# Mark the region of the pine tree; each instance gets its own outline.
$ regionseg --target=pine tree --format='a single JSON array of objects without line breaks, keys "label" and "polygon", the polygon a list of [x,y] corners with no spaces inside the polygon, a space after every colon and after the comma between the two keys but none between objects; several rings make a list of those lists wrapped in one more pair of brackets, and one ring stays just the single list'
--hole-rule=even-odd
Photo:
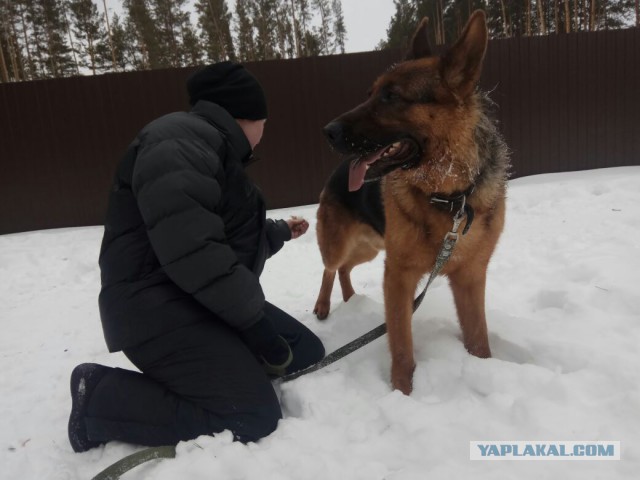
[{"label": "pine tree", "polygon": [[133,69],[136,62],[132,53],[130,45],[133,45],[133,39],[128,38],[129,33],[123,24],[121,18],[116,14],[114,13],[111,24],[111,40],[113,51],[113,57],[116,70],[123,71]]},{"label": "pine tree", "polygon": [[321,55],[322,46],[318,38],[314,33],[310,31],[306,31],[303,40],[303,49],[306,56],[317,56]]},{"label": "pine tree", "polygon": [[332,27],[332,12],[330,2],[329,0],[312,0],[312,5],[314,9],[318,14],[320,18],[320,24],[316,31],[319,42],[321,54],[329,54],[335,52],[334,41],[334,35]]},{"label": "pine tree", "polygon": [[543,0],[536,0],[536,6],[538,26],[540,34],[545,35],[547,34],[547,21],[545,17],[545,6]]},{"label": "pine tree", "polygon": [[7,67],[9,56],[10,41],[8,24],[10,23],[9,13],[6,5],[6,1],[0,1],[0,82],[7,83],[10,81],[9,68]]},{"label": "pine tree", "polygon": [[508,26],[505,22],[505,18],[503,14],[507,12],[501,8],[508,3],[504,0],[488,2],[482,8],[487,15],[487,25],[490,37],[495,38],[507,37]]},{"label": "pine tree", "polygon": [[71,30],[71,23],[69,19],[70,15],[69,10],[69,1],[62,1],[62,14],[63,16],[67,40],[70,47],[74,65],[77,75],[81,75],[80,69],[80,65],[78,60],[78,56],[73,36]]},{"label": "pine tree", "polygon": [[255,39],[255,60],[267,60],[277,58],[277,38],[273,26],[277,24],[277,0],[255,0],[250,3],[251,7],[251,15],[256,34]]},{"label": "pine tree", "polygon": [[45,54],[46,50],[46,40],[44,30],[42,23],[43,13],[41,4],[33,0],[23,0],[24,11],[25,35],[29,38],[31,50],[30,51],[31,62],[30,66],[31,74],[31,79],[38,79],[47,77],[46,65],[47,61]]},{"label": "pine tree", "polygon": [[0,36],[0,82],[5,83],[9,83],[9,73],[6,62],[5,57],[6,41],[7,40]]},{"label": "pine tree", "polygon": [[136,69],[151,69],[160,68],[164,66],[162,62],[162,55],[158,40],[158,30],[150,11],[148,0],[123,0],[123,6],[127,15],[127,36],[132,42],[135,51],[133,60]]},{"label": "pine tree", "polygon": [[601,1],[591,0],[593,20],[593,30],[600,29],[619,29],[633,24],[634,10],[638,13],[638,5],[637,0],[617,0]]},{"label": "pine tree", "polygon": [[23,61],[18,31],[15,25],[19,23],[19,13],[16,4],[7,0],[0,0],[0,77],[3,82],[18,81],[24,79]]},{"label": "pine tree", "polygon": [[67,76],[78,73],[71,57],[71,49],[66,40],[66,24],[64,20],[61,0],[41,0],[26,2],[30,4],[29,13],[29,18],[36,36],[40,40],[36,44],[37,57],[40,64],[38,68],[42,76],[55,78]]},{"label": "pine tree", "polygon": [[237,20],[236,33],[238,58],[242,61],[251,61],[256,59],[256,52],[255,54],[256,44],[254,38],[254,27],[251,18],[251,12],[253,8],[254,0],[236,0],[236,14]]},{"label": "pine tree", "polygon": [[420,19],[426,15],[430,20],[429,36],[433,44],[452,43],[458,38],[471,13],[478,8],[485,10],[490,38],[512,37],[526,35],[545,35],[551,33],[566,33],[579,30],[586,31],[625,27],[633,23],[636,0],[524,0],[513,2],[503,0],[492,2],[484,0],[394,0],[396,10],[390,21],[386,39],[381,41],[378,48],[394,48],[405,46]]},{"label": "pine tree", "polygon": [[[482,0],[449,0],[446,2],[441,2],[439,11],[440,15],[438,25],[438,29],[441,35],[436,44],[452,44],[459,37],[471,14],[474,10],[479,9],[487,10]],[[418,14],[421,13],[419,8]]]},{"label": "pine tree", "polygon": [[181,57],[182,55],[181,63],[185,66],[194,66],[202,64],[202,56],[203,48],[199,38],[191,23],[190,19],[186,18],[181,28]]},{"label": "pine tree", "polygon": [[206,54],[207,61],[211,62],[215,62],[223,60],[235,60],[236,56],[231,31],[231,14],[229,11],[226,0],[197,0],[195,4],[196,11],[198,12],[198,25],[201,31],[201,38]]},{"label": "pine tree", "polygon": [[408,39],[415,29],[418,20],[416,7],[413,1],[409,0],[394,0],[395,12],[390,21],[387,31],[387,38],[379,43],[378,48],[384,49],[403,48],[407,46]]},{"label": "pine tree", "polygon": [[109,54],[108,35],[101,16],[98,11],[97,7],[92,0],[70,0],[69,7],[72,17],[72,28],[76,43],[76,52],[79,56],[79,62],[82,67],[90,68],[94,76],[97,72],[104,71],[109,68]]},{"label": "pine tree", "polygon": [[277,20],[276,29],[276,38],[278,54],[279,58],[294,58],[296,55],[296,43],[294,35],[293,18],[291,10],[291,5],[288,0],[281,0],[276,12]]},{"label": "pine tree", "polygon": [[[313,45],[317,45],[317,41],[310,30],[310,26],[313,15],[309,4],[309,0],[290,0],[290,6],[289,10],[291,17],[291,21],[295,46],[296,57],[300,57],[309,56]],[[314,51],[318,49],[313,46]]]},{"label": "pine tree", "polygon": [[103,8],[104,22],[105,22],[108,40],[109,46],[109,50],[111,61],[112,69],[118,70],[116,59],[116,55],[113,42],[113,37],[112,30],[109,18],[109,14],[106,3],[106,0],[102,1]]},{"label": "pine tree", "polygon": [[332,9],[334,21],[334,25],[333,30],[335,42],[335,46],[339,53],[344,54],[345,52],[346,30],[346,26],[345,26],[341,0],[332,0]]},{"label": "pine tree", "polygon": [[186,30],[192,29],[190,21],[189,14],[186,10],[187,4],[187,0],[150,0],[153,13],[153,18],[157,27],[158,37],[158,42],[161,54],[161,64],[165,67],[181,67],[184,63],[184,51],[182,33]]},{"label": "pine tree", "polygon": [[16,38],[18,39],[19,51],[23,52],[22,71],[22,79],[29,80],[37,78],[37,68],[34,54],[35,48],[33,44],[33,38],[30,34],[30,29],[28,19],[28,13],[27,6],[28,0],[17,0],[14,2],[9,1],[9,5],[14,5],[18,17],[17,22],[14,26],[16,31]]}]

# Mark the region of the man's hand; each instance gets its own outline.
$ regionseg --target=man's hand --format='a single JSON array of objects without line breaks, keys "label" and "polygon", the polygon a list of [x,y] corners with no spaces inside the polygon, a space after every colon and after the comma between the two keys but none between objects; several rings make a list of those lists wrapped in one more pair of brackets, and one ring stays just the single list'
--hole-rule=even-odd
[{"label": "man's hand", "polygon": [[304,234],[308,230],[309,224],[305,219],[295,216],[293,216],[286,221],[291,231],[291,239],[295,239],[299,237]]},{"label": "man's hand", "polygon": [[[293,355],[289,340],[278,334],[269,318],[264,315],[260,320],[248,328],[239,332],[241,338],[253,353],[258,356],[265,371],[272,376],[284,376],[286,373],[286,369],[291,363],[293,359]],[[294,337],[291,341],[297,341]]]}]

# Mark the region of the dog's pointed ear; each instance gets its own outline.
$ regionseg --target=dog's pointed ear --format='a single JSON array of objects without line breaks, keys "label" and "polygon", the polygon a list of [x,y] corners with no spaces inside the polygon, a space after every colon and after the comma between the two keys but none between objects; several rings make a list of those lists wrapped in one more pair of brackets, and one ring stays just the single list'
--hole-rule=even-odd
[{"label": "dog's pointed ear", "polygon": [[481,10],[476,10],[470,17],[460,37],[442,58],[441,65],[441,76],[448,86],[458,98],[464,98],[473,92],[480,77],[488,40],[488,34],[485,13]]},{"label": "dog's pointed ear", "polygon": [[420,23],[413,36],[411,42],[410,47],[405,56],[405,61],[431,56],[432,52],[428,37],[428,17],[424,17]]}]

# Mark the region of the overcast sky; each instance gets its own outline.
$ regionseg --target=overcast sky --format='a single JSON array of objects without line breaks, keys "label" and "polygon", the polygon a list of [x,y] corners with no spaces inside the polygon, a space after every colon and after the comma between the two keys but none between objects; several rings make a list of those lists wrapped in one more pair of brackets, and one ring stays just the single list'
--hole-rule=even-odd
[{"label": "overcast sky", "polygon": [[386,32],[391,18],[395,10],[393,0],[342,0],[343,10],[347,33],[346,49],[347,53],[373,50],[380,40],[386,37]]},{"label": "overcast sky", "polygon": [[[342,0],[343,11],[347,33],[345,48],[347,53],[374,50],[379,41],[386,37],[386,31],[391,17],[395,11],[393,0]],[[115,11],[121,13],[121,0],[107,0],[107,6],[111,14]],[[235,12],[235,0],[227,0],[230,11]],[[101,13],[104,9],[102,0],[94,0]]]}]

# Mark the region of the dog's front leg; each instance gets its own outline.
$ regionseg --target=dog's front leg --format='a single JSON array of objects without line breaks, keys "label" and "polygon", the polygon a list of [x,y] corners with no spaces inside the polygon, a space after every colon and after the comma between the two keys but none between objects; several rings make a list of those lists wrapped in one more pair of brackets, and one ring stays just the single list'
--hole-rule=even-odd
[{"label": "dog's front leg", "polygon": [[385,317],[388,333],[388,338],[392,361],[391,372],[391,378],[392,386],[407,395],[413,390],[412,381],[415,364],[413,353],[413,347],[411,323],[413,311],[413,297],[421,274],[402,265],[395,264],[387,256],[384,279]]},{"label": "dog's front leg", "polygon": [[327,318],[330,310],[330,303],[331,295],[335,278],[336,272],[325,268],[323,275],[320,291],[313,311],[316,315],[318,319],[323,320]]},{"label": "dog's front leg", "polygon": [[462,268],[448,276],[455,302],[463,337],[464,346],[470,354],[482,358],[487,358],[491,357],[485,313],[485,292],[487,263],[473,264],[466,268]]}]

